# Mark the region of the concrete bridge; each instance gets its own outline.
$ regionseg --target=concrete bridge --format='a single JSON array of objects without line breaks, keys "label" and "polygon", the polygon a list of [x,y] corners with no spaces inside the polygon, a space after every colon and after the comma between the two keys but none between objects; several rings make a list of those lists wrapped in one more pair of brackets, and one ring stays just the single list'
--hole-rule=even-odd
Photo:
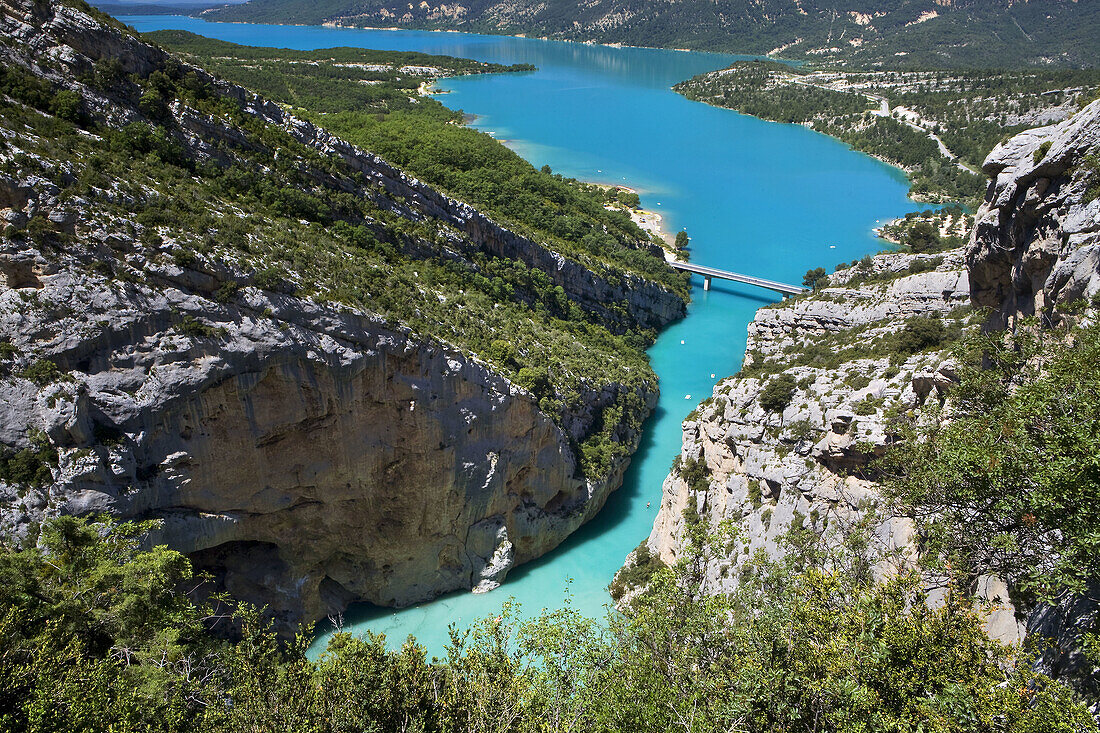
[{"label": "concrete bridge", "polygon": [[778,292],[785,298],[806,292],[806,288],[713,268],[679,261],[669,263],[673,268],[701,275],[704,277],[704,290],[709,290],[712,278],[717,278],[757,286]]}]

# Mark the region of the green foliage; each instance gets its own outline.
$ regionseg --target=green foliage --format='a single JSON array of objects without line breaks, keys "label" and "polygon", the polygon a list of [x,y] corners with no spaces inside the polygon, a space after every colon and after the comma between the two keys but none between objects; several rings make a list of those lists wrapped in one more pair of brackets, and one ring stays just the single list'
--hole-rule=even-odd
[{"label": "green foliage", "polygon": [[817,267],[806,272],[802,280],[803,286],[816,290],[827,287],[829,283],[829,279],[826,270],[821,267]]},{"label": "green foliage", "polygon": [[1094,152],[1084,157],[1081,167],[1085,174],[1085,180],[1086,188],[1082,200],[1087,203],[1100,198],[1100,153]]},{"label": "green foliage", "polygon": [[710,470],[704,458],[697,458],[691,457],[681,462],[679,470],[679,474],[687,484],[690,491],[698,493],[707,491],[709,487],[710,477]]},{"label": "green foliage", "polygon": [[48,359],[39,359],[29,365],[20,372],[18,376],[31,381],[37,386],[42,387],[61,380],[65,375],[57,365],[56,363]]},{"label": "green foliage", "polygon": [[490,343],[487,355],[493,361],[503,366],[511,368],[515,366],[518,355],[518,351],[516,347],[512,342],[501,339],[494,339]]},{"label": "green foliage", "polygon": [[937,317],[917,316],[911,316],[906,322],[904,327],[897,333],[895,343],[897,351],[903,354],[910,354],[932,349],[937,349],[942,347],[947,336],[947,330],[942,319]]},{"label": "green foliage", "polygon": [[902,243],[910,248],[913,252],[920,253],[935,251],[939,247],[941,239],[938,228],[930,221],[921,221],[906,230]]},{"label": "green foliage", "polygon": [[792,400],[797,388],[795,380],[791,374],[785,372],[770,378],[761,393],[759,399],[760,406],[768,413],[783,412]]},{"label": "green foliage", "polygon": [[222,283],[214,293],[215,300],[220,303],[229,303],[236,295],[240,288],[238,283],[231,280],[227,280]]},{"label": "green foliage", "polygon": [[616,189],[616,197],[618,202],[629,208],[636,209],[640,208],[640,198],[637,193],[624,189]]},{"label": "green foliage", "polygon": [[285,286],[284,274],[275,268],[267,267],[256,272],[253,279],[255,286],[264,290],[275,291],[282,290]]},{"label": "green foliage", "polygon": [[689,246],[690,240],[685,230],[681,230],[675,235],[674,247],[678,250],[684,250]]},{"label": "green foliage", "polygon": [[0,544],[0,677],[0,722],[13,733],[59,731],[181,731],[199,729],[191,722],[202,713],[200,682],[188,676],[187,670],[197,671],[208,645],[202,623],[203,612],[180,593],[179,584],[192,577],[185,557],[162,547],[147,551],[139,550],[140,538],[150,525],[119,524],[64,517],[43,525],[36,546],[22,550],[7,542]]},{"label": "green foliage", "polygon": [[183,315],[173,326],[176,331],[185,336],[196,339],[215,338],[219,335],[218,329],[203,322],[190,315]]},{"label": "green foliage", "polygon": [[50,467],[58,462],[57,450],[42,435],[32,435],[32,446],[15,451],[5,446],[0,446],[0,481],[12,484],[44,488],[54,480]]},{"label": "green foliage", "polygon": [[618,602],[629,590],[645,587],[658,570],[666,567],[659,557],[652,554],[646,541],[643,540],[635,549],[632,557],[616,575],[609,588],[610,596]]},{"label": "green foliage", "polygon": [[[752,364],[741,368],[739,376],[762,378],[771,375],[781,374],[794,367],[804,366],[827,370],[833,370],[856,360],[886,357],[897,360],[918,352],[938,348],[946,348],[962,336],[973,313],[969,308],[955,309],[941,319],[926,317],[910,317],[898,331],[869,335],[872,324],[840,331],[820,334],[807,341],[794,342],[781,351],[767,354],[756,352],[751,354]],[[907,271],[892,276],[907,275]]]},{"label": "green foliage", "polygon": [[930,562],[949,563],[956,573],[975,575],[988,572],[1012,579],[1019,591],[1030,598],[1052,599],[1065,590],[1079,591],[1097,571],[1096,560],[1100,546],[1100,471],[1096,459],[1100,444],[1100,328],[1093,326],[1069,334],[1062,332],[1035,332],[1028,326],[1011,335],[974,338],[961,353],[961,384],[951,393],[952,419],[945,424],[913,430],[902,445],[888,453],[889,490],[920,518],[927,541]]},{"label": "green foliage", "polygon": [[517,374],[517,383],[529,391],[539,399],[547,394],[550,386],[549,376],[546,370],[538,367],[525,367],[521,368]]},{"label": "green foliage", "polygon": [[82,102],[80,97],[76,92],[69,90],[62,90],[53,95],[49,105],[50,111],[57,116],[65,120],[72,122],[78,122],[82,115]]},{"label": "green foliage", "polygon": [[1052,146],[1052,141],[1048,140],[1040,144],[1033,153],[1033,161],[1035,165],[1038,165],[1045,157]]},{"label": "green foliage", "polygon": [[390,652],[381,636],[336,633],[317,662],[306,658],[307,635],[282,642],[254,609],[239,608],[235,641],[213,638],[203,622],[220,617],[179,590],[195,586],[187,559],[162,547],[141,550],[144,526],[64,518],[44,524],[37,546],[0,548],[0,721],[13,733],[68,731],[305,731],[323,733],[399,730],[451,733],[462,731],[669,730],[690,719],[693,731],[808,729],[849,733],[871,730],[1088,732],[1094,724],[1068,689],[1037,674],[982,632],[982,617],[964,596],[952,593],[941,607],[929,607],[914,575],[903,574],[880,584],[874,580],[877,558],[866,552],[870,522],[837,548],[804,529],[788,537],[797,558],[777,563],[760,556],[747,561],[735,594],[701,596],[698,582],[711,563],[726,561],[719,537],[705,538],[670,569],[641,546],[618,580],[621,589],[645,587],[628,607],[599,624],[566,607],[518,624],[513,605],[465,630],[453,628],[445,659],[429,661],[413,640]]},{"label": "green foliage", "polygon": [[754,510],[759,509],[762,505],[762,488],[758,479],[750,479],[748,483],[748,488],[747,497],[751,504]]}]

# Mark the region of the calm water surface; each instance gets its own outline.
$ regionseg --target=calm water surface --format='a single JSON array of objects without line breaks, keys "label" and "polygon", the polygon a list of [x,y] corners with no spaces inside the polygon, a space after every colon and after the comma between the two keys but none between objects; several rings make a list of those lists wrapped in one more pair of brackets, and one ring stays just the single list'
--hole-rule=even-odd
[{"label": "calm water surface", "polygon": [[[875,223],[911,211],[905,179],[898,171],[824,136],[797,126],[773,124],[687,100],[669,90],[677,81],[730,64],[737,56],[598,46],[468,34],[212,23],[176,16],[130,16],[121,19],[142,32],[172,27],[243,44],[308,49],[342,46],[421,51],[503,63],[532,63],[537,72],[465,77],[438,82],[444,104],[477,116],[473,126],[495,135],[534,164],[585,180],[628,185],[640,191],[644,207],[662,213],[668,231],[688,230],[694,262],[797,284],[808,268],[834,265],[882,248],[870,231]],[[488,594],[456,593],[416,607],[397,611],[361,605],[350,609],[345,620],[350,630],[384,632],[395,647],[411,633],[434,654],[442,655],[449,623],[461,626],[498,611],[513,596],[526,616],[561,606],[568,592],[576,609],[600,617],[610,600],[605,589],[629,552],[649,533],[660,503],[662,482],[680,445],[682,420],[720,378],[737,371],[744,351],[746,327],[758,307],[774,300],[769,292],[717,281],[707,294],[696,282],[688,318],[668,328],[649,352],[663,393],[623,485],[600,514],[547,557],[513,570],[502,588]]]}]

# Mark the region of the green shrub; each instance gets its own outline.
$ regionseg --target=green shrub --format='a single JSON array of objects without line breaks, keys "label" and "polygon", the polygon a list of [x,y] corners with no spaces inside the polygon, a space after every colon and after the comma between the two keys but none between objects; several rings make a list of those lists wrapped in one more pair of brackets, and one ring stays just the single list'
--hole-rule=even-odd
[{"label": "green shrub", "polygon": [[501,339],[493,339],[490,344],[487,354],[489,359],[498,364],[508,367],[514,367],[518,356],[518,350],[513,342]]},{"label": "green shrub", "polygon": [[945,340],[947,333],[942,319],[935,317],[915,316],[908,319],[902,330],[896,334],[895,343],[896,350],[903,354],[911,354],[941,347]]},{"label": "green shrub", "polygon": [[665,567],[664,563],[650,551],[647,543],[644,539],[635,549],[632,561],[624,566],[616,575],[609,588],[609,592],[612,598],[617,601],[629,590],[644,587],[658,570]]},{"label": "green shrub", "polygon": [[55,449],[47,445],[43,447],[32,447],[14,451],[4,446],[0,446],[0,480],[11,484],[24,485],[42,488],[53,482],[53,475],[50,469],[51,463],[56,464],[58,457]]},{"label": "green shrub", "polygon": [[750,479],[748,482],[748,488],[747,497],[755,511],[762,506],[762,489],[760,481],[756,479]]},{"label": "green shrub", "polygon": [[1052,146],[1052,141],[1048,140],[1040,144],[1033,153],[1033,161],[1036,166],[1045,158]]},{"label": "green shrub", "polygon": [[932,221],[920,221],[906,228],[901,238],[902,244],[907,245],[914,253],[924,253],[934,251],[940,247],[941,239],[938,227]]},{"label": "green shrub", "polygon": [[214,299],[220,303],[225,304],[231,301],[236,295],[240,288],[239,284],[235,281],[231,280],[227,280],[222,283],[214,293]]},{"label": "green shrub", "polygon": [[56,363],[48,359],[39,359],[28,366],[20,372],[20,376],[31,381],[38,386],[42,387],[62,379],[65,376]]},{"label": "green shrub", "polygon": [[760,394],[759,401],[762,408],[768,413],[781,412],[790,404],[796,391],[797,387],[794,377],[789,373],[785,372],[771,378]]},{"label": "green shrub", "polygon": [[1087,203],[1095,200],[1100,197],[1100,153],[1093,152],[1085,157],[1081,166],[1085,173],[1084,181],[1085,179],[1086,189],[1082,199]]},{"label": "green shrub", "polygon": [[195,339],[214,338],[220,335],[219,330],[197,319],[190,315],[184,315],[174,324],[173,328],[179,333],[185,336]]},{"label": "green shrub", "polygon": [[72,122],[79,122],[83,114],[82,107],[82,101],[80,95],[71,90],[62,90],[54,94],[49,106],[52,113],[62,119]]},{"label": "green shrub", "polygon": [[257,288],[269,291],[278,291],[285,288],[284,273],[278,269],[269,267],[259,270],[254,277],[254,282]]},{"label": "green shrub", "polygon": [[681,463],[679,472],[691,491],[696,492],[705,492],[709,487],[709,482],[711,473],[705,459],[688,458]]},{"label": "green shrub", "polygon": [[829,279],[826,271],[823,267],[819,267],[807,271],[802,280],[803,286],[815,290],[821,289],[827,287],[829,283]]}]

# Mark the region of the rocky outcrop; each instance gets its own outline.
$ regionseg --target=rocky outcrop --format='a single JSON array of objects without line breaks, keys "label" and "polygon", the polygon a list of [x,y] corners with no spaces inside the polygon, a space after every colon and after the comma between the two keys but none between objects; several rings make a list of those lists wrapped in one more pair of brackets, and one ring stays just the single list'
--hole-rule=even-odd
[{"label": "rocky outcrop", "polygon": [[986,198],[976,217],[975,232],[966,254],[975,304],[992,310],[991,328],[1011,327],[1020,317],[1041,316],[1048,324],[1058,321],[1055,308],[1081,300],[1092,300],[1100,291],[1100,197],[1094,193],[1100,188],[1100,101],[1095,101],[1067,122],[1023,132],[993,150],[982,168],[992,179]]},{"label": "rocky outcrop", "polygon": [[[189,554],[199,566],[214,569],[234,596],[269,603],[287,621],[324,617],[354,599],[401,606],[461,587],[491,589],[512,566],[544,554],[595,513],[621,477],[618,472],[589,482],[579,477],[568,435],[522,390],[465,354],[391,327],[376,317],[247,287],[232,305],[222,305],[179,287],[118,286],[64,267],[34,273],[36,283],[0,289],[0,328],[17,350],[48,356],[65,376],[43,387],[24,377],[0,381],[0,442],[15,446],[25,441],[27,425],[43,430],[59,455],[53,483],[40,489],[11,486],[0,489],[3,530],[19,533],[35,520],[55,513],[107,513],[120,517],[165,520],[154,538]],[[215,335],[185,335],[178,327],[190,318],[208,325]],[[184,273],[178,267],[164,272],[165,279],[180,279]],[[33,274],[34,251],[21,254]],[[110,322],[103,331],[86,325],[98,321]]]},{"label": "rocky outcrop", "polygon": [[[656,380],[590,377],[569,395],[536,395],[429,323],[417,330],[332,296],[333,285],[278,264],[265,280],[257,234],[245,235],[241,246],[224,244],[221,230],[207,230],[199,250],[185,246],[196,233],[166,224],[144,224],[128,209],[143,194],[127,181],[101,180],[75,194],[80,175],[97,176],[84,160],[68,158],[5,121],[0,127],[0,214],[8,226],[0,240],[0,464],[0,532],[33,541],[37,523],[57,514],[110,514],[123,519],[161,520],[150,538],[184,552],[233,596],[270,607],[283,629],[341,611],[352,600],[400,607],[460,588],[492,590],[512,567],[548,552],[596,512],[619,483],[639,438],[638,424],[656,403]],[[444,261],[473,276],[480,263],[497,257],[541,270],[596,324],[615,330],[657,328],[684,313],[684,301],[661,285],[610,267],[575,261],[517,233],[254,94],[210,77],[83,10],[59,3],[0,0],[0,56],[10,68],[29,70],[52,92],[73,92],[95,140],[131,122],[170,141],[163,154],[248,174],[250,164],[274,179],[276,167],[290,168],[305,192],[365,203],[349,221],[412,260]],[[131,74],[141,77],[162,69],[233,105],[233,116],[208,115],[175,98],[151,127]],[[579,447],[596,432],[626,448],[598,472],[581,470]],[[108,88],[91,84],[105,59],[117,59],[120,70]],[[7,470],[14,451],[51,478]],[[294,143],[272,151],[258,132]],[[336,253],[345,261],[367,256],[351,249]],[[450,294],[419,289],[420,295],[442,301]],[[530,295],[517,288],[513,315]]]},{"label": "rocky outcrop", "polygon": [[[938,319],[947,334],[963,326],[971,315],[968,284],[960,250],[938,256],[880,255],[867,264],[837,272],[830,278],[831,286],[815,294],[761,309],[749,327],[747,354],[742,374],[721,381],[710,396],[685,421],[682,449],[673,472],[665,479],[662,503],[647,546],[666,563],[677,562],[684,548],[683,534],[693,512],[713,528],[729,520],[741,533],[737,553],[707,568],[706,587],[715,592],[730,590],[737,582],[741,564],[759,549],[776,556],[783,551],[778,540],[797,525],[823,534],[856,523],[878,499],[870,463],[895,439],[891,419],[929,400],[939,399],[955,378],[951,361],[939,349],[912,351],[896,340],[912,319]],[[903,517],[886,517],[875,532],[884,549],[906,547],[914,534],[911,522]],[[786,407],[769,412],[762,405],[764,389],[781,373],[791,376],[793,392]]]}]

